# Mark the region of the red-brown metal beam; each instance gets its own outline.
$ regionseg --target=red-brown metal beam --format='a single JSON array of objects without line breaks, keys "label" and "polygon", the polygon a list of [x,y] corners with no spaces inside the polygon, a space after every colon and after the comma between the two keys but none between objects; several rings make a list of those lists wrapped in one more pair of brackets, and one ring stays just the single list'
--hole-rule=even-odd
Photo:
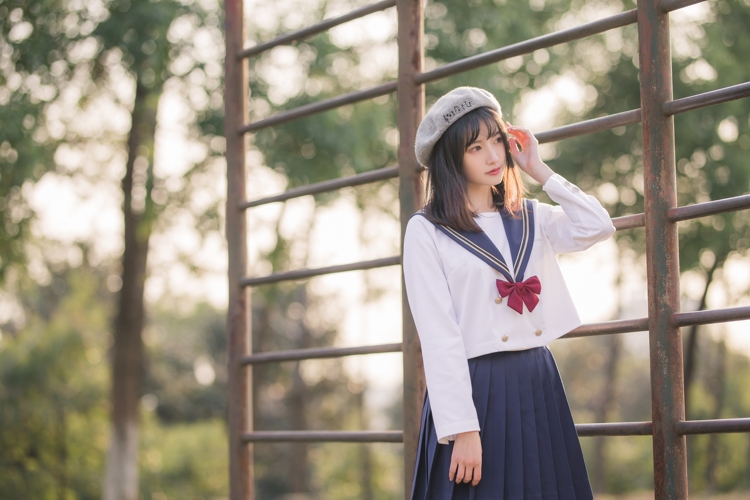
[{"label": "red-brown metal beam", "polygon": [[676,175],[673,118],[663,113],[663,104],[672,100],[672,84],[669,21],[668,15],[661,11],[656,0],[638,0],[637,6],[638,14],[640,89],[643,131],[643,149],[649,324],[655,496],[657,500],[687,499],[687,467],[685,438],[677,430],[677,422],[684,420],[682,345],[680,329],[673,324],[673,315],[679,311],[680,286],[679,279],[679,250],[676,224],[669,219],[669,212],[676,207]]},{"label": "red-brown metal beam", "polygon": [[704,2],[706,0],[661,0],[659,3],[659,7],[662,12],[668,12],[680,9],[695,4]]},{"label": "red-brown metal beam", "polygon": [[247,443],[254,442],[349,442],[358,443],[391,442],[397,443],[403,441],[403,431],[256,431],[251,433],[247,433],[243,436],[243,440]]},{"label": "red-brown metal beam", "polygon": [[620,27],[635,23],[637,19],[636,10],[631,10],[616,15],[575,27],[544,35],[452,62],[430,71],[418,74],[416,78],[417,83],[428,83],[487,65],[516,56],[528,54],[542,48],[548,48],[563,43],[572,41]]},{"label": "red-brown metal beam", "polygon": [[256,55],[279,45],[289,44],[301,40],[305,39],[342,24],[389,8],[395,6],[395,0],[386,0],[368,5],[337,17],[324,20],[316,24],[294,32],[279,36],[269,41],[244,49],[238,54],[237,58],[242,59]]},{"label": "red-brown metal beam", "polygon": [[643,332],[648,330],[648,318],[639,318],[637,319],[617,320],[597,323],[585,324],[575,329],[561,337],[566,339],[596,336],[603,335],[636,332]]},{"label": "red-brown metal beam", "polygon": [[[405,230],[410,216],[423,206],[423,189],[422,174],[415,156],[415,142],[416,132],[424,114],[425,98],[424,86],[416,82],[416,77],[422,70],[424,56],[423,33],[424,23],[423,0],[397,0],[398,22],[398,49],[399,59],[397,97],[398,105],[398,123],[400,142],[398,151],[399,175],[399,192],[402,253]],[[404,436],[404,496],[409,499],[416,459],[421,412],[426,385],[424,377],[421,347],[408,303],[402,274],[402,281],[403,405],[402,409]]]},{"label": "red-brown metal beam", "polygon": [[742,210],[750,208],[750,194],[733,197],[724,199],[678,207],[674,208],[669,211],[669,217],[671,221],[675,222],[687,220],[734,211]]},{"label": "red-brown metal beam", "polygon": [[245,364],[257,364],[273,362],[298,361],[313,359],[335,358],[356,355],[387,353],[402,352],[402,344],[399,343],[351,347],[332,347],[301,349],[272,352],[258,353],[243,357],[242,362]]},{"label": "red-brown metal beam", "polygon": [[747,82],[739,84],[671,101],[665,102],[662,107],[664,114],[669,115],[673,115],[705,107],[743,98],[750,96],[750,82]]},{"label": "red-brown metal beam", "polygon": [[225,0],[225,90],[224,94],[225,106],[224,128],[226,135],[227,190],[226,213],[226,233],[228,253],[228,298],[226,328],[228,337],[227,348],[228,369],[227,376],[227,403],[229,470],[229,500],[250,500],[254,497],[252,463],[252,448],[242,441],[242,435],[253,429],[250,391],[252,387],[250,370],[241,363],[241,358],[251,352],[249,312],[251,308],[249,291],[240,282],[241,277],[247,274],[247,238],[245,213],[237,207],[246,198],[245,181],[245,137],[230,132],[239,128],[247,115],[247,90],[248,86],[246,65],[237,62],[237,56],[244,43],[244,16],[242,0]]},{"label": "red-brown metal beam", "polygon": [[612,222],[617,231],[637,228],[645,226],[645,215],[641,213],[639,214],[635,214],[618,217],[612,219]]},{"label": "red-brown metal beam", "polygon": [[273,115],[267,118],[240,126],[235,129],[241,134],[261,129],[267,127],[278,125],[350,104],[392,93],[396,90],[397,82],[393,81],[382,84],[366,89],[356,91],[321,101],[305,105]]},{"label": "red-brown metal beam", "polygon": [[249,201],[241,204],[239,208],[246,209],[271,203],[284,201],[304,196],[318,194],[348,187],[352,187],[380,181],[398,177],[398,166],[396,165],[341,178],[315,183],[290,189],[280,194]]},{"label": "red-brown metal beam", "polygon": [[583,121],[559,127],[542,132],[534,134],[540,143],[548,143],[610,129],[622,126],[638,123],[641,121],[641,113],[640,109],[627,111]]},{"label": "red-brown metal beam", "polygon": [[240,280],[240,286],[250,287],[287,281],[302,280],[317,276],[359,270],[364,270],[401,264],[399,255],[390,257],[328,267],[309,269],[301,269],[276,273],[266,276],[253,278],[245,277]]},{"label": "red-brown metal beam", "polygon": [[652,434],[652,422],[620,422],[618,423],[604,423],[576,424],[576,430],[579,437],[608,436],[640,436]]},{"label": "red-brown metal beam", "polygon": [[750,418],[734,418],[730,419],[705,420],[689,421],[680,421],[677,425],[678,432],[683,435],[698,434],[721,433],[739,433],[750,432]]},{"label": "red-brown metal beam", "polygon": [[737,307],[718,309],[675,313],[673,319],[673,324],[677,327],[721,323],[736,321],[740,321],[750,319],[750,306]]}]

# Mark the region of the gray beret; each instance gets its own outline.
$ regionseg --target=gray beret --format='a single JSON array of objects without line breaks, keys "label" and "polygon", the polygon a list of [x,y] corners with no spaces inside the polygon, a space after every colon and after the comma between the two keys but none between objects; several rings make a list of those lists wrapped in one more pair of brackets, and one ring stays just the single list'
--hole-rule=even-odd
[{"label": "gray beret", "polygon": [[416,156],[419,163],[426,167],[433,147],[446,130],[461,117],[469,112],[482,107],[488,107],[501,114],[501,108],[495,97],[487,91],[479,88],[463,86],[455,89],[440,98],[425,115],[417,131],[415,145]]}]

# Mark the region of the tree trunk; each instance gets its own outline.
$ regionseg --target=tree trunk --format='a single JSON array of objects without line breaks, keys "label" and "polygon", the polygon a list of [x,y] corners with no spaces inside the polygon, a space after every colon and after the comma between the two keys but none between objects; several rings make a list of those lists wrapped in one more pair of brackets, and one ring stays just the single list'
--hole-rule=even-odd
[{"label": "tree trunk", "polygon": [[[690,388],[692,384],[696,370],[697,342],[698,325],[692,325],[689,330],[684,355],[685,362],[684,367],[684,393],[685,415],[689,419],[689,400]],[[715,276],[715,272],[721,263],[727,258],[725,254],[721,259],[717,256],[712,266],[707,273],[705,287],[698,307],[698,311],[706,309],[707,294],[710,286]]]},{"label": "tree trunk", "polygon": [[[622,348],[622,338],[618,335],[612,335],[607,338],[608,344],[608,352],[605,366],[604,385],[598,399],[595,404],[595,422],[606,422],[609,409],[615,399],[617,367],[621,356]],[[604,493],[606,484],[606,465],[605,442],[606,437],[599,436],[595,438],[594,449],[594,459],[592,471],[592,487],[595,493]]]},{"label": "tree trunk", "polygon": [[[307,430],[306,405],[306,396],[307,388],[305,383],[300,374],[300,362],[296,362],[293,373],[293,383],[287,400],[288,408],[291,418],[292,430]],[[303,442],[291,443],[291,453],[289,463],[289,484],[290,492],[295,493],[305,493],[309,492],[308,480],[308,444]]]},{"label": "tree trunk", "polygon": [[153,225],[154,209],[150,196],[153,185],[153,155],[157,108],[161,90],[161,85],[149,88],[137,83],[131,128],[128,140],[128,156],[125,174],[122,181],[124,226],[124,248],[121,271],[122,284],[114,328],[114,342],[112,350],[112,421],[110,441],[106,459],[105,481],[103,491],[105,500],[139,500],[138,457],[138,415],[144,357],[142,335],[145,320],[144,299],[144,289],[149,239]]},{"label": "tree trunk", "polygon": [[[723,338],[718,344],[718,351],[716,368],[713,380],[711,391],[714,395],[714,406],[711,419],[719,419],[724,405],[726,365],[727,355],[726,341]],[[709,435],[709,440],[707,452],[706,475],[706,492],[710,497],[716,489],[716,470],[718,458],[719,434],[714,434]]]},{"label": "tree trunk", "polygon": [[[292,376],[293,383],[287,401],[291,418],[292,430],[308,430],[307,413],[307,396],[308,388],[300,373],[300,362],[296,362]],[[289,466],[289,484],[291,493],[309,493],[309,485],[308,443],[301,442],[291,444],[291,454]],[[311,334],[301,319],[299,325],[299,336],[296,342],[295,349],[301,349],[310,348]],[[306,309],[308,304],[306,287],[302,287],[299,291],[299,301]]]},{"label": "tree trunk", "polygon": [[[372,500],[374,499],[372,458],[370,448],[368,444],[364,443],[360,445],[361,469],[361,481],[362,487],[361,500]],[[359,413],[359,424],[361,430],[367,430],[369,426],[367,411],[365,404],[365,397],[366,387],[364,384],[360,391],[356,396],[356,400]]]}]

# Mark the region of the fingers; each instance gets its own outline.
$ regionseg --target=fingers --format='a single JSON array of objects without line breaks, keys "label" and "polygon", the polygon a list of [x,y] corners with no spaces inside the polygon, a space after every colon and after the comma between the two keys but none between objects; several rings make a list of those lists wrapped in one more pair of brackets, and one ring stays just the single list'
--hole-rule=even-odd
[{"label": "fingers", "polygon": [[531,133],[529,129],[522,127],[511,126],[509,122],[505,122],[508,128],[509,135],[517,140],[520,140],[521,146],[522,144],[535,139],[535,136]]},{"label": "fingers", "polygon": [[481,479],[481,465],[469,466],[459,463],[453,463],[452,461],[449,471],[449,481],[453,482],[455,477],[455,483],[467,483],[471,482],[473,486],[477,485]]},{"label": "fingers", "polygon": [[457,483],[466,482],[465,477],[467,469],[466,468],[463,464],[458,464],[456,477],[455,482]]},{"label": "fingers", "polygon": [[473,473],[473,477],[472,484],[473,486],[477,486],[481,479],[481,467],[475,467]]}]

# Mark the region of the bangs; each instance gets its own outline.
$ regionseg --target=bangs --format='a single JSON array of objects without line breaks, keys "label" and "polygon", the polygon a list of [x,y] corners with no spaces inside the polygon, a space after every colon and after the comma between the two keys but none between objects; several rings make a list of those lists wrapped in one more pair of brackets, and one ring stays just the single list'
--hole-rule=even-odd
[{"label": "bangs", "polygon": [[498,134],[502,135],[502,128],[500,122],[500,116],[490,108],[483,107],[464,115],[455,125],[460,129],[456,131],[463,137],[463,150],[467,150],[468,146],[477,140],[481,132],[481,124],[485,125],[489,134],[488,137],[492,137]]}]

